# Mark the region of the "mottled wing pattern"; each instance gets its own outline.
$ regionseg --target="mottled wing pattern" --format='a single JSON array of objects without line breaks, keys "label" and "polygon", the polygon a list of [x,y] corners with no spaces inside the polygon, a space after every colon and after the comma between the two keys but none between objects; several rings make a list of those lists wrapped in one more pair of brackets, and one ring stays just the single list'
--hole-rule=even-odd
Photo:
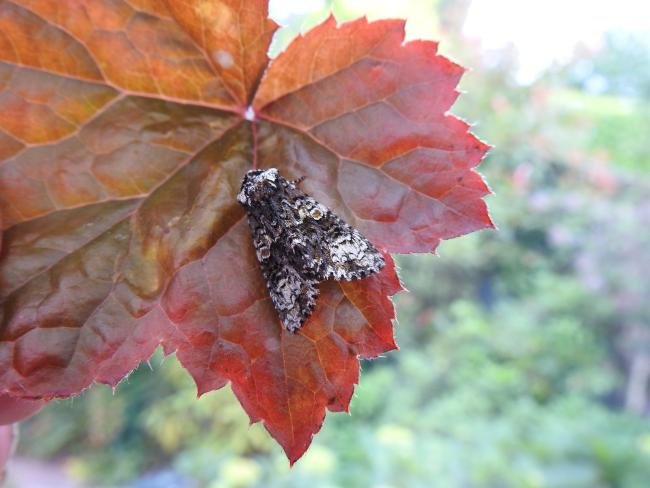
[{"label": "mottled wing pattern", "polygon": [[293,332],[301,326],[313,312],[319,292],[317,287],[318,281],[304,276],[292,265],[288,263],[269,271],[267,281],[271,299],[283,323],[288,330]]},{"label": "mottled wing pattern", "polygon": [[297,330],[313,312],[318,294],[317,284],[325,279],[350,280],[363,278],[382,269],[385,264],[382,254],[358,231],[346,223],[325,206],[300,190],[291,182],[280,176],[275,168],[265,170],[248,171],[237,199],[246,207],[257,257],[267,284],[272,301],[285,327],[291,331]]},{"label": "mottled wing pattern", "polygon": [[253,235],[253,241],[256,252],[269,292],[273,305],[286,328],[292,332],[298,329],[311,314],[315,306],[317,297],[319,293],[317,286],[319,280],[314,277],[303,272],[303,262],[293,255],[286,253],[285,242],[281,232],[272,232],[280,229],[271,222],[260,222],[259,217],[249,215],[249,222]]},{"label": "mottled wing pattern", "polygon": [[296,189],[300,197],[295,199],[296,211],[301,218],[301,225],[304,230],[304,251],[313,258],[304,263],[314,273],[315,277],[320,281],[332,279],[339,281],[361,279],[379,271],[384,267],[385,263],[383,256],[360,232],[349,225],[324,205]]}]

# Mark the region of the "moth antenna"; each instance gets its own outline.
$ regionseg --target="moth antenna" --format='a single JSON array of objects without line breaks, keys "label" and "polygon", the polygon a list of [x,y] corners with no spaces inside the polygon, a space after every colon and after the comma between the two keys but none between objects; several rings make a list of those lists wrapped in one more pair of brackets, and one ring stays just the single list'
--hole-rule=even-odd
[{"label": "moth antenna", "polygon": [[292,183],[295,187],[296,186],[303,182],[306,178],[307,177],[303,175],[296,179],[292,181]]}]

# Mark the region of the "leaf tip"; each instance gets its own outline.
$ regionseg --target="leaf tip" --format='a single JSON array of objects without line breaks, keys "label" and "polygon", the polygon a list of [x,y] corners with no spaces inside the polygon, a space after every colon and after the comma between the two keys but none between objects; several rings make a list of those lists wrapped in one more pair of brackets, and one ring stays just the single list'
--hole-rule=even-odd
[{"label": "leaf tip", "polygon": [[[490,214],[489,208],[486,205],[486,225],[485,230],[493,230],[498,231],[499,229],[498,227],[494,222]],[[492,194],[491,190],[490,193]]]}]

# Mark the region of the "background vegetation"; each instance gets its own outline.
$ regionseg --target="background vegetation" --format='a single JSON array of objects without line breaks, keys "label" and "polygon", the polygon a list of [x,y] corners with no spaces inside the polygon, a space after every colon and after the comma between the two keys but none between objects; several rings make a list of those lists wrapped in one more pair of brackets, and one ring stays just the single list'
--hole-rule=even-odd
[{"label": "background vegetation", "polygon": [[[400,256],[401,277],[411,292],[397,297],[399,351],[365,365],[350,415],[331,415],[306,456],[290,471],[280,449],[257,424],[252,427],[228,388],[197,399],[194,384],[173,358],[156,357],[129,377],[115,392],[96,386],[74,400],[53,403],[23,426],[20,455],[59,463],[75,478],[87,484],[139,487],[434,487],[650,487],[650,184],[650,44],[642,37],[611,31],[599,49],[577,51],[574,60],[547,70],[533,84],[516,83],[516,60],[511,50],[486,55],[459,35],[468,2],[423,0],[407,3],[418,26],[432,26],[444,52],[471,69],[461,85],[465,92],[453,111],[476,124],[475,133],[495,146],[481,168],[496,193],[487,200],[500,231],[481,233],[441,244],[438,256]],[[292,18],[273,46],[276,53],[297,32],[327,15],[325,10]],[[356,17],[355,2],[333,1],[331,5],[340,20]]]}]

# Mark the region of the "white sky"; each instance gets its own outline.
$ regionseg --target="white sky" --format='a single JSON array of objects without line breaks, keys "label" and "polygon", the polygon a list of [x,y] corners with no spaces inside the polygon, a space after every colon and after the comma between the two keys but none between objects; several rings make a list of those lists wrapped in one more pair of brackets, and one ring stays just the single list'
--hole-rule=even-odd
[{"label": "white sky", "polygon": [[[541,71],[557,60],[561,61],[570,58],[577,44],[597,45],[604,32],[615,30],[632,31],[645,31],[650,37],[650,0],[473,0],[463,32],[467,37],[480,41],[482,47],[487,50],[504,48],[512,44],[517,52],[520,80],[525,82],[533,79]],[[416,0],[349,0],[350,5],[375,17],[379,15],[417,17],[410,22],[417,31],[412,33],[418,38],[431,30],[421,10],[423,3]],[[324,0],[270,0],[271,16],[280,22],[292,15],[306,15],[323,8]]]},{"label": "white sky", "polygon": [[269,9],[271,17],[280,22],[291,15],[296,15],[307,14],[319,10],[325,4],[324,0],[270,0]]},{"label": "white sky", "polygon": [[565,60],[571,56],[577,44],[597,45],[605,32],[614,30],[650,33],[650,0],[473,0],[464,29],[465,36],[480,40],[483,49],[498,49],[512,44],[517,50],[520,73],[523,82],[531,79],[555,60]]}]

